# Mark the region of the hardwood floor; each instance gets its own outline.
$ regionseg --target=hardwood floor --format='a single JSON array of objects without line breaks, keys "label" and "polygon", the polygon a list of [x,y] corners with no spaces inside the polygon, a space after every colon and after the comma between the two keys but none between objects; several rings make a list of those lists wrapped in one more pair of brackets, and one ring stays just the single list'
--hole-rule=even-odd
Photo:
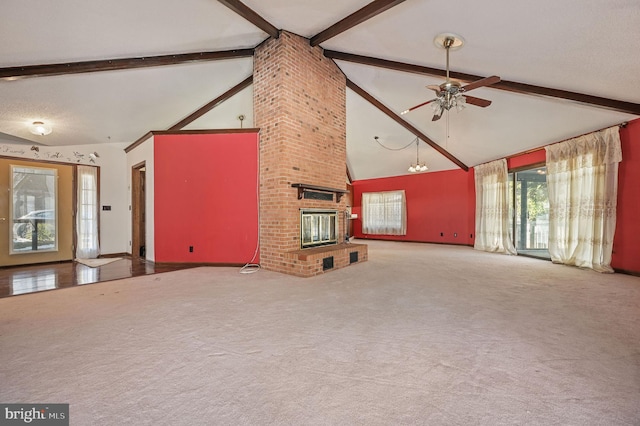
[{"label": "hardwood floor", "polygon": [[139,259],[133,259],[129,257],[125,257],[120,260],[98,267],[93,268],[73,261],[36,265],[29,265],[0,268],[0,298],[23,294],[77,286],[112,280],[184,269],[193,266],[187,265],[158,265]]}]

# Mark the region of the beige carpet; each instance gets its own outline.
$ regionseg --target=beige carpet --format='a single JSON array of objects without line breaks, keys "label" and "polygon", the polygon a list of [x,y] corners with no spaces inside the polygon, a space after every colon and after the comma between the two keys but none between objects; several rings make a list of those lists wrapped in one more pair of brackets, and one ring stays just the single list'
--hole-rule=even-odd
[{"label": "beige carpet", "polygon": [[123,259],[120,257],[115,257],[113,258],[104,258],[86,259],[78,258],[74,260],[77,262],[83,264],[90,267],[98,267],[103,266],[108,264]]},{"label": "beige carpet", "polygon": [[201,268],[0,299],[0,402],[70,402],[71,425],[385,425],[408,424],[445,425],[640,425],[640,278],[617,274],[607,275],[528,258],[476,252],[470,248],[410,243],[370,242],[369,261],[307,280],[265,271],[244,275],[235,268]]}]

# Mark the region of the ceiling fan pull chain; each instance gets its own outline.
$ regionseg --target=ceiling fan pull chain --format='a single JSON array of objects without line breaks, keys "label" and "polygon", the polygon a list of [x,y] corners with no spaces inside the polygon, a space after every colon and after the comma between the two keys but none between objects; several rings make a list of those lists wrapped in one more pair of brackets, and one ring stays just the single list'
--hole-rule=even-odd
[{"label": "ceiling fan pull chain", "polygon": [[448,146],[449,138],[449,111],[447,111],[446,118],[446,134],[445,145],[445,149],[449,150]]}]

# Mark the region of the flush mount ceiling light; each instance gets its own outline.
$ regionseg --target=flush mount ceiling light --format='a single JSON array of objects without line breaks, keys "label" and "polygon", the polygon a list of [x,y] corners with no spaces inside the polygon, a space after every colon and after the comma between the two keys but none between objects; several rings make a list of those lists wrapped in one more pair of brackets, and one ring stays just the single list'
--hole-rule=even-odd
[{"label": "flush mount ceiling light", "polygon": [[49,125],[48,125],[41,121],[34,121],[29,127],[30,132],[33,134],[41,136],[47,135],[51,133],[53,128]]}]

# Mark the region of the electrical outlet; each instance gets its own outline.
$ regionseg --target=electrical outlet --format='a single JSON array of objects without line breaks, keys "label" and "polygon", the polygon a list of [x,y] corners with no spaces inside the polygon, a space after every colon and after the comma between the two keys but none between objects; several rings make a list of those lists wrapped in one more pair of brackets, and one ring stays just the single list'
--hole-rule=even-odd
[{"label": "electrical outlet", "polygon": [[442,233],[441,231],[440,236],[443,237],[444,235],[443,231]]},{"label": "electrical outlet", "polygon": [[457,233],[452,234],[455,236],[453,237],[457,237]]},{"label": "electrical outlet", "polygon": [[189,252],[193,253],[192,252],[194,251],[194,247],[193,246],[189,246]]}]

